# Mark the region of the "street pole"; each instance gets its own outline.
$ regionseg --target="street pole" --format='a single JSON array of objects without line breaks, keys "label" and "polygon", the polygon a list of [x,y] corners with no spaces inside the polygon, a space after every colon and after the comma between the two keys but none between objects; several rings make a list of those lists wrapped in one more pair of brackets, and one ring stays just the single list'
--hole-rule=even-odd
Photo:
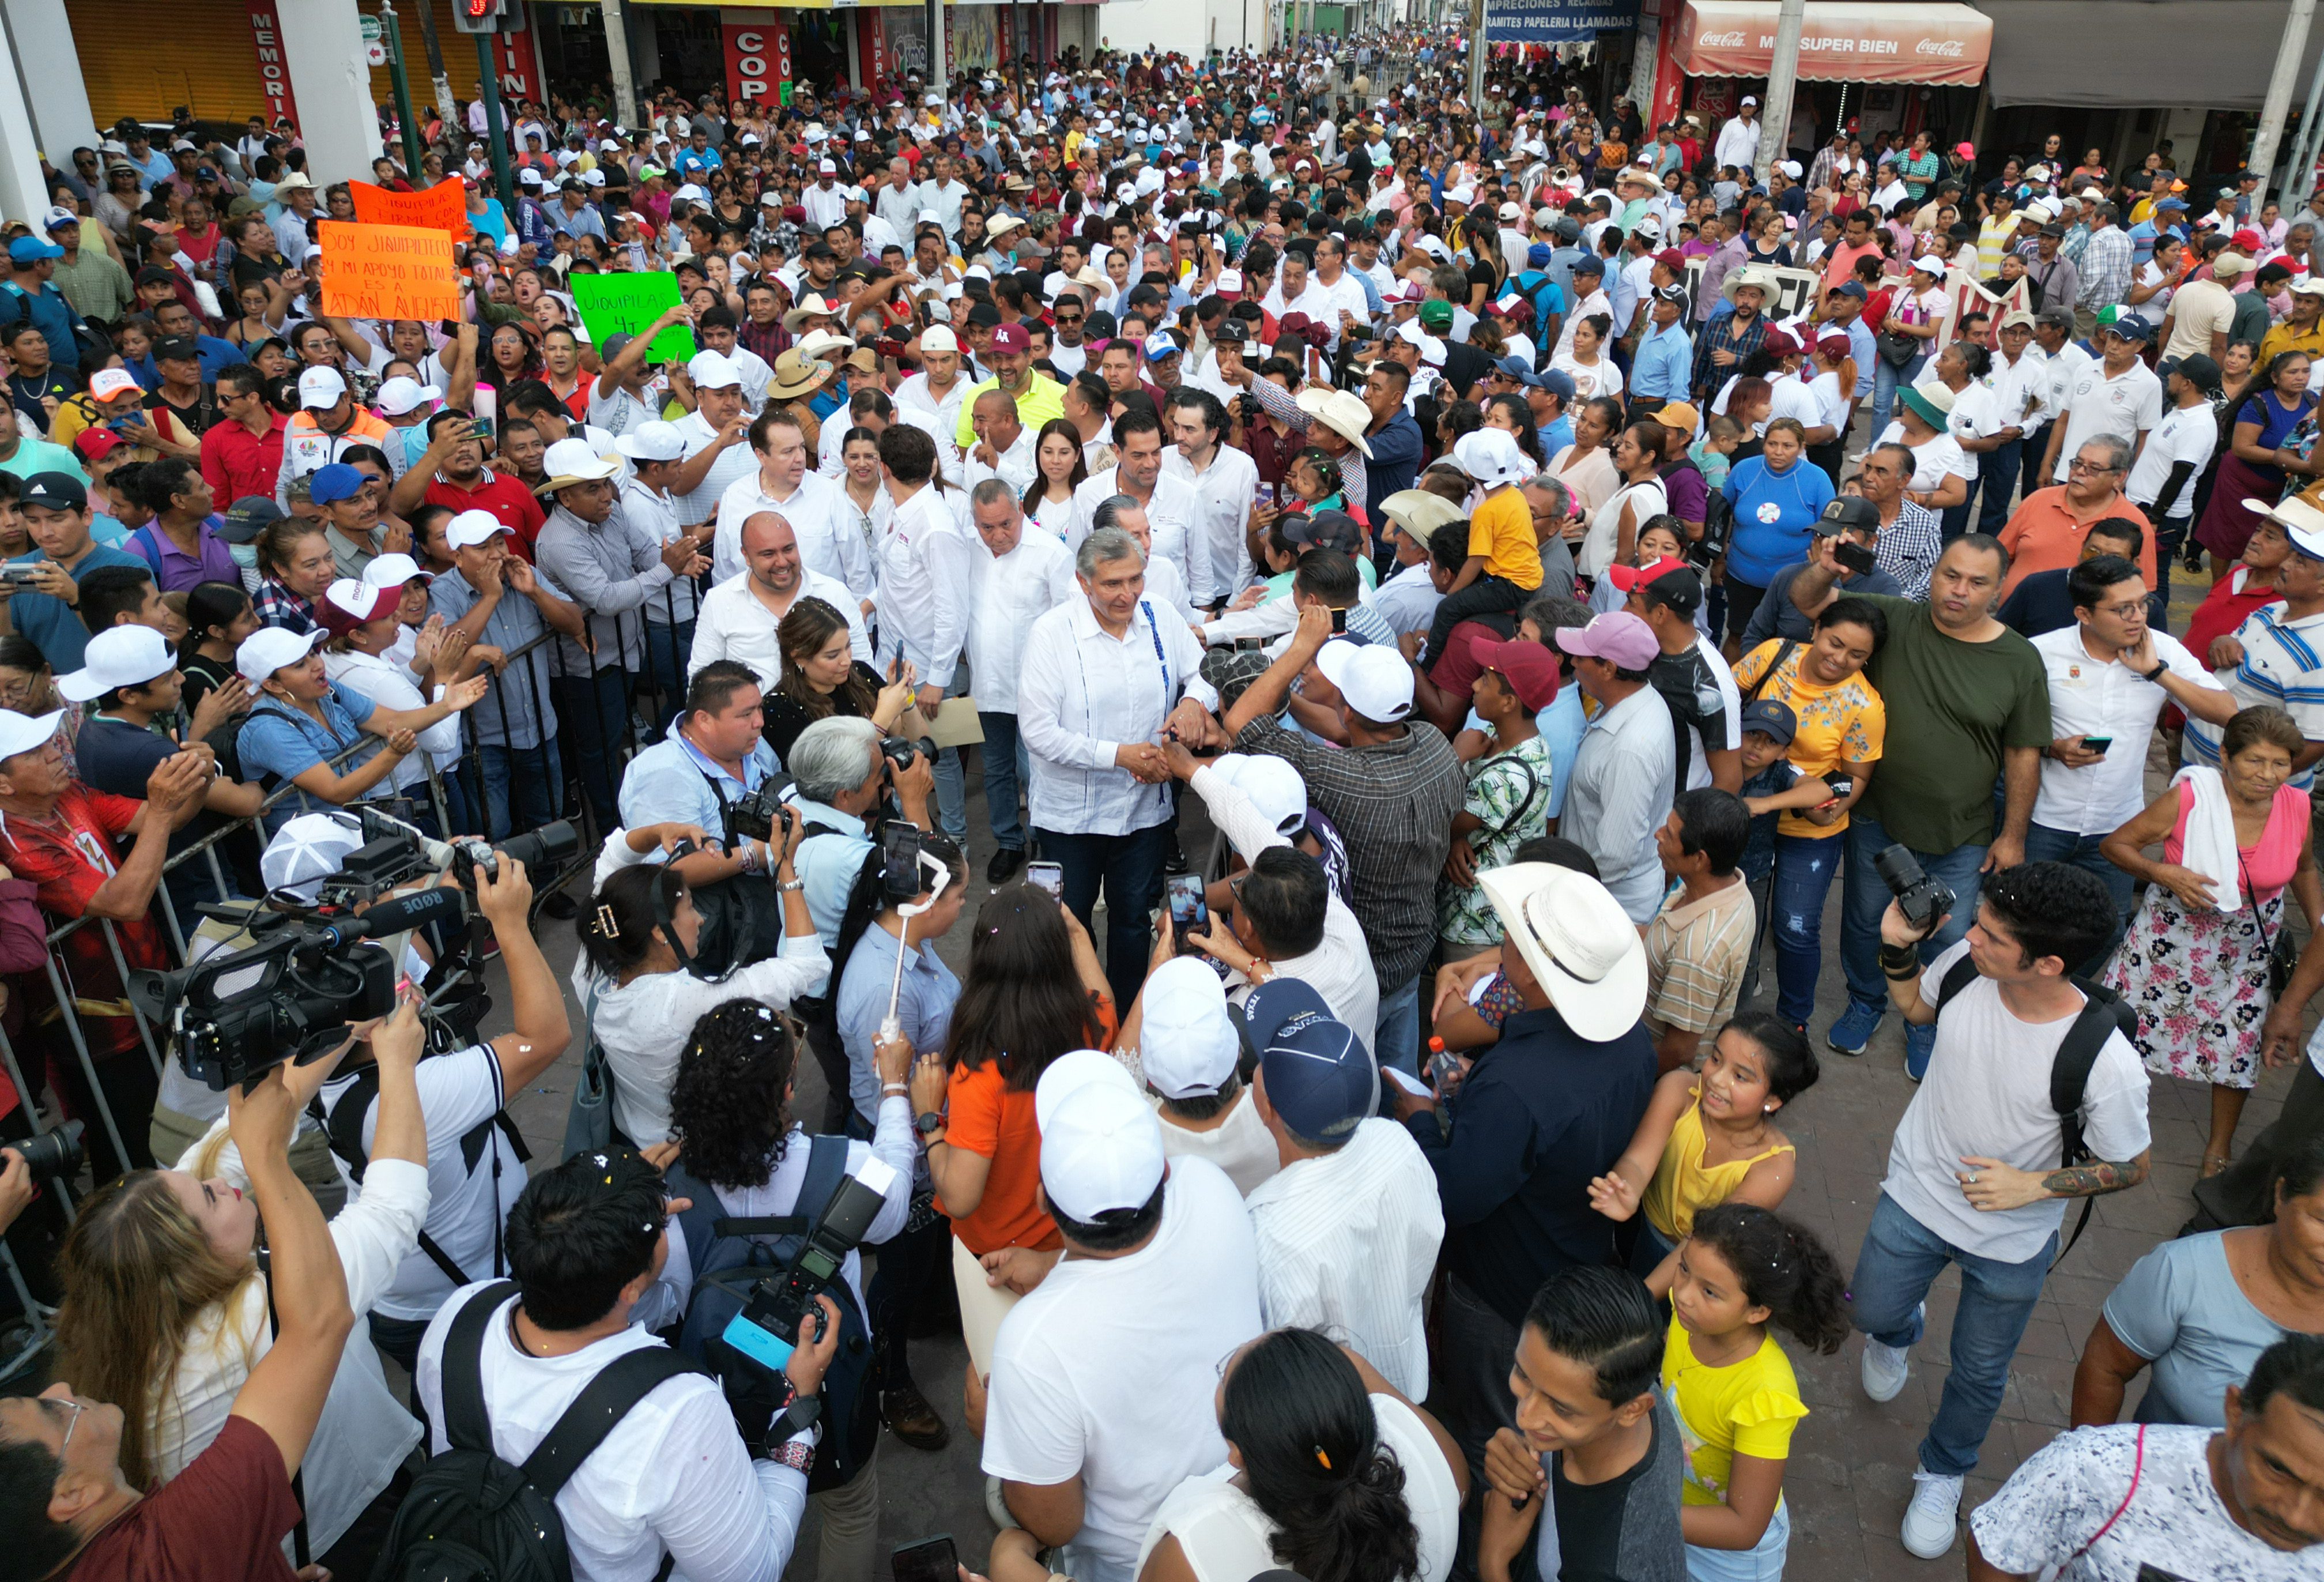
[{"label": "street pole", "polygon": [[2274,161],[2277,143],[2289,109],[2299,68],[2304,57],[2308,34],[2315,6],[2315,0],[2292,0],[2282,42],[2272,72],[2246,166],[2261,174],[2263,194]]},{"label": "street pole", "polygon": [[1483,102],[1486,60],[1486,0],[1470,0],[1469,14],[1470,47],[1467,66],[1467,92],[1469,109],[1471,116],[1480,115]]},{"label": "street pole", "polygon": [[497,34],[480,33],[474,35],[479,61],[480,92],[485,106],[486,132],[496,188],[512,229],[516,217],[514,184],[510,165],[506,129],[499,91],[493,46]]},{"label": "street pole", "polygon": [[626,13],[623,0],[601,0],[602,21],[607,45],[614,102],[614,119],[617,125],[626,129],[636,126],[638,107],[626,27]]},{"label": "street pole", "polygon": [[2314,185],[2313,171],[2317,153],[2316,129],[2319,107],[2324,107],[2324,60],[2319,60],[2316,72],[2312,75],[2310,92],[2289,166],[2281,201],[2284,207],[2304,201]]},{"label": "street pole", "polygon": [[[1791,116],[1804,16],[1804,0],[1782,0],[1773,50],[1767,89],[1760,116],[1761,130],[1755,169],[1758,183],[1766,183],[1775,161],[1784,155]],[[2297,0],[2311,5],[2315,0]]]},{"label": "street pole", "polygon": [[424,53],[429,66],[436,106],[447,133],[465,138],[466,128],[459,120],[433,17],[432,5],[427,2],[415,5],[415,12],[421,29]]},{"label": "street pole", "polygon": [[379,15],[387,54],[404,154],[406,175],[414,179],[420,175],[422,150],[401,48],[398,15],[391,5],[383,0]]}]

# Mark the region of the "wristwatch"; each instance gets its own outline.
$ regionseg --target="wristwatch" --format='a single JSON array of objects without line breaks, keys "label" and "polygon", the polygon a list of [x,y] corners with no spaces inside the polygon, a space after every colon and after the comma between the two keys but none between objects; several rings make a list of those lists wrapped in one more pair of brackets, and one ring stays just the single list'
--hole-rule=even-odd
[{"label": "wristwatch", "polygon": [[2167,662],[2159,661],[2154,668],[2144,675],[2143,679],[2150,683],[2157,681],[2165,672],[2168,668]]},{"label": "wristwatch", "polygon": [[788,893],[804,891],[804,879],[794,878],[788,881],[779,882],[777,887],[779,893]]},{"label": "wristwatch", "polygon": [[945,1129],[945,1117],[940,1112],[924,1112],[917,1116],[914,1123],[914,1131],[924,1138]]}]

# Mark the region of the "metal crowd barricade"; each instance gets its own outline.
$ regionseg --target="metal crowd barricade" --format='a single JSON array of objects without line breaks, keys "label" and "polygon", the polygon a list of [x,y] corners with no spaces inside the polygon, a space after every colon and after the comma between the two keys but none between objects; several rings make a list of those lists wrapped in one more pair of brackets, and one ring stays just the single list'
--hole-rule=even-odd
[{"label": "metal crowd barricade", "polygon": [[[497,841],[568,816],[584,833],[576,856],[556,873],[534,874],[535,906],[594,865],[596,852],[618,819],[614,802],[627,762],[669,725],[683,698],[697,587],[672,582],[635,609],[604,615],[584,610],[584,633],[603,630],[604,636],[573,648],[551,627],[507,652],[492,687],[462,717],[460,756],[440,766],[424,746],[416,752],[426,775],[402,793],[425,805],[442,837],[477,834]],[[51,1060],[69,1058],[85,1080],[97,1114],[74,1116],[103,1134],[117,1161],[137,1157],[128,1140],[147,1135],[152,1117],[117,1115],[99,1072],[63,954],[64,941],[85,929],[98,929],[124,995],[130,968],[113,920],[83,915],[61,921],[47,935],[46,978],[64,1037],[37,1040],[41,1055],[29,1072],[4,1030],[0,1030],[0,1062],[30,1116],[35,1115]],[[267,814],[287,800],[308,795],[287,781],[264,799],[257,814],[224,822],[167,858],[153,902],[176,967],[186,962],[194,919],[180,918],[169,879],[190,864],[205,874],[220,898],[241,893],[219,847],[245,829],[264,845]],[[0,1241],[0,1266],[30,1326],[29,1338],[0,1361],[0,1381],[12,1376],[48,1343],[52,1311],[38,1301],[10,1249]],[[127,1005],[143,1050],[158,1079],[168,1054],[169,1035],[131,1001]],[[484,755],[494,748],[507,755],[501,766],[507,824],[494,830]],[[380,749],[369,735],[324,760],[335,772]],[[68,1222],[75,1210],[73,1183],[46,1181]],[[526,773],[547,785],[546,817],[538,817],[543,799],[519,794]],[[509,747],[512,726],[516,735],[540,735],[533,747]]]}]

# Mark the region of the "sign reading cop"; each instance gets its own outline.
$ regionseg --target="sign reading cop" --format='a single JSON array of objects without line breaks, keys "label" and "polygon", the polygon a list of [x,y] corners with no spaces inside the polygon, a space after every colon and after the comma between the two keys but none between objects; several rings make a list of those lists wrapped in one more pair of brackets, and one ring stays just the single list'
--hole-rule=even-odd
[{"label": "sign reading cop", "polygon": [[1592,40],[1601,31],[1627,30],[1636,26],[1639,13],[1638,0],[1486,0],[1486,39],[1489,44],[1553,44]]},{"label": "sign reading cop", "polygon": [[451,236],[441,230],[407,227],[323,221],[318,224],[324,311],[337,317],[434,321],[461,316],[461,300]]},{"label": "sign reading cop", "polygon": [[735,104],[752,102],[788,105],[792,90],[792,61],[788,29],[767,12],[729,13],[725,15],[742,14],[755,19],[745,23],[724,22],[722,25],[726,61],[728,97]]}]

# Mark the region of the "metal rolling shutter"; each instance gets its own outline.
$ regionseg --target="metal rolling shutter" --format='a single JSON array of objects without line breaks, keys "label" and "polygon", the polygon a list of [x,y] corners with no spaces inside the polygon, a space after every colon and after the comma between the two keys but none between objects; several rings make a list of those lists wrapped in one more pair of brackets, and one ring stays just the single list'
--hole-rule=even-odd
[{"label": "metal rolling shutter", "polygon": [[265,108],[245,5],[222,0],[121,0],[105,4],[75,0],[67,8],[93,115],[101,125],[124,115],[166,123],[174,106],[186,105],[201,119],[238,121]]}]

